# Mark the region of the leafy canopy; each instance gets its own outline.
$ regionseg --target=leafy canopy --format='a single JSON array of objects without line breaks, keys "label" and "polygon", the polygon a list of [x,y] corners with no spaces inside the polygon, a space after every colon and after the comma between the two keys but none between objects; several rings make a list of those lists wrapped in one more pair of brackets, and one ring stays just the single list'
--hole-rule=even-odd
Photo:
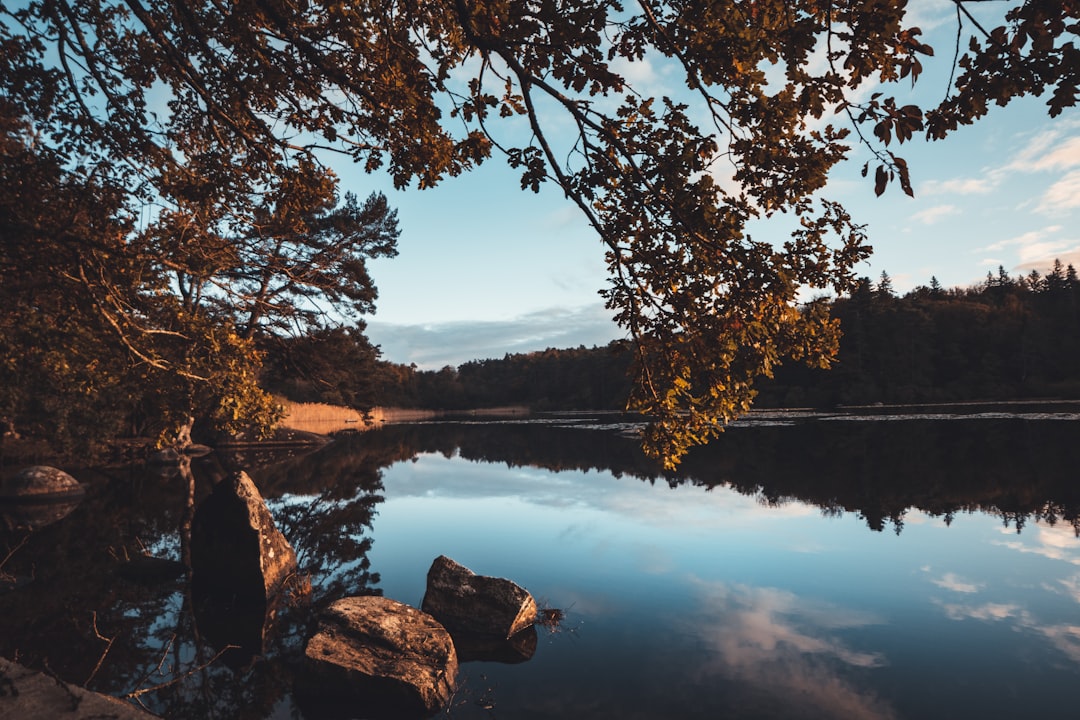
[{"label": "leafy canopy", "polygon": [[[1051,116],[1074,104],[1078,83],[1077,2],[1042,0],[1002,3],[1000,26],[987,30],[970,15],[965,0],[955,0],[958,29],[971,37],[961,57],[958,44],[952,88],[937,108],[902,105],[887,93],[892,84],[916,81],[933,51],[906,22],[906,0],[641,0],[624,3],[613,0],[353,0],[238,0],[36,0],[1,5],[0,78],[4,116],[53,152],[68,171],[124,193],[124,203],[162,203],[158,236],[139,252],[172,259],[181,227],[211,232],[235,218],[255,229],[264,199],[289,190],[302,200],[329,180],[321,163],[328,152],[345,153],[370,171],[385,167],[399,187],[432,185],[499,153],[520,170],[523,189],[554,182],[580,208],[604,244],[611,279],[602,294],[639,349],[631,405],[654,415],[646,444],[669,464],[750,405],[754,380],[789,358],[824,367],[835,354],[839,329],[820,305],[799,306],[796,294],[808,287],[844,293],[853,287],[853,267],[870,253],[865,230],[838,204],[821,195],[831,168],[862,142],[872,150],[874,187],[880,195],[892,181],[911,194],[909,168],[890,148],[923,132],[938,139],[1020,95],[1048,93]],[[686,85],[670,97],[655,97],[629,81],[630,63],[661,58],[678,68]],[[260,297],[258,271],[241,262],[247,277],[234,280],[250,303],[250,329],[289,273],[277,276]],[[755,239],[745,232],[749,220],[781,213],[795,217],[798,229],[783,243]],[[266,252],[262,234],[256,231],[230,234],[221,251]],[[183,283],[202,278],[182,263]],[[880,85],[868,100],[854,91]],[[213,260],[219,271],[234,261]]]}]

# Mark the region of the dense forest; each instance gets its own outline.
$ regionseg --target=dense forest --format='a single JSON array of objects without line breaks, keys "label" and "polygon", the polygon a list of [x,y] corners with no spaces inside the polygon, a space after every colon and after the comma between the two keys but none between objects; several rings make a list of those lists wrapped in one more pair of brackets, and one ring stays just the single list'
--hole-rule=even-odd
[{"label": "dense forest", "polygon": [[[831,314],[840,320],[843,335],[837,360],[827,371],[789,362],[759,386],[758,407],[824,407],[848,404],[942,402],[1040,397],[1080,397],[1080,285],[1075,268],[1057,261],[1049,272],[1011,277],[1002,267],[974,287],[945,289],[933,277],[929,284],[897,296],[886,273],[875,282],[863,277],[849,296],[829,301]],[[360,333],[336,332],[320,338],[303,338],[270,349],[266,381],[270,389],[298,400],[333,402],[368,408],[373,405],[454,410],[524,404],[536,410],[622,409],[629,391],[628,373],[633,357],[628,341],[616,341],[604,347],[547,350],[476,361],[432,371],[383,361]]]}]

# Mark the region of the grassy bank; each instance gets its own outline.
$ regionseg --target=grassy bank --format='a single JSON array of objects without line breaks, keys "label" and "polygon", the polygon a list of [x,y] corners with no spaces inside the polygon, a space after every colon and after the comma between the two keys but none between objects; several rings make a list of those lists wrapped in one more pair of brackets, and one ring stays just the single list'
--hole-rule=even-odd
[{"label": "grassy bank", "polygon": [[365,414],[351,408],[320,403],[298,403],[282,399],[281,403],[285,408],[286,414],[279,425],[284,428],[324,434],[348,430],[362,431],[386,423],[413,422],[451,415],[456,416],[513,417],[528,414],[529,410],[526,406],[509,406],[450,412],[441,410],[377,407]]}]

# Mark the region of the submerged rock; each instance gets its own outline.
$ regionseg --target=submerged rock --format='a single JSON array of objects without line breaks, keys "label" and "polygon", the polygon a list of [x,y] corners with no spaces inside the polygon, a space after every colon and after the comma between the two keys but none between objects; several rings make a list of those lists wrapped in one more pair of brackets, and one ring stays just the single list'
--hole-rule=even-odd
[{"label": "submerged rock", "polygon": [[473,662],[496,662],[506,664],[517,664],[529,661],[536,652],[538,641],[538,633],[533,625],[508,638],[502,638],[496,635],[472,633],[458,630],[451,633],[460,663]]},{"label": "submerged rock", "polygon": [[295,573],[297,566],[295,552],[275,525],[263,499],[249,476],[242,471],[216,485],[212,493],[196,510],[192,523],[191,546],[192,590],[196,619],[202,632],[217,645],[238,644],[246,655],[262,653],[269,624],[276,613],[277,603],[286,580]]},{"label": "submerged rock", "polygon": [[537,613],[537,605],[529,592],[507,579],[481,576],[445,556],[437,557],[428,572],[426,592],[421,607],[454,633],[461,632],[495,636],[507,639],[534,624]]},{"label": "submerged rock", "polygon": [[454,644],[446,630],[430,615],[402,603],[384,597],[348,597],[335,602],[326,611],[317,633],[309,641],[305,649],[306,667],[298,689],[302,703],[317,707],[319,716],[405,718],[430,716],[446,705],[454,690],[458,666]]}]

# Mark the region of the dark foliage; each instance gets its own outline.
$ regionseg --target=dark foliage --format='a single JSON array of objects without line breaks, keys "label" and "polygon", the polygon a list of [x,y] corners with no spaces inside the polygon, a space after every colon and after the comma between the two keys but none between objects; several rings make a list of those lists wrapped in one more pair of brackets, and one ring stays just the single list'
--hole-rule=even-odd
[{"label": "dark foliage", "polygon": [[791,365],[779,368],[773,381],[762,383],[758,406],[787,407],[851,404],[936,402],[1035,397],[1080,397],[1080,287],[1073,269],[1056,262],[1053,270],[1044,277],[1035,272],[1025,277],[1010,278],[1002,268],[975,288],[944,290],[935,281],[899,297],[864,280],[850,296],[834,301],[832,312],[840,321],[844,333],[837,362],[827,373]]}]

